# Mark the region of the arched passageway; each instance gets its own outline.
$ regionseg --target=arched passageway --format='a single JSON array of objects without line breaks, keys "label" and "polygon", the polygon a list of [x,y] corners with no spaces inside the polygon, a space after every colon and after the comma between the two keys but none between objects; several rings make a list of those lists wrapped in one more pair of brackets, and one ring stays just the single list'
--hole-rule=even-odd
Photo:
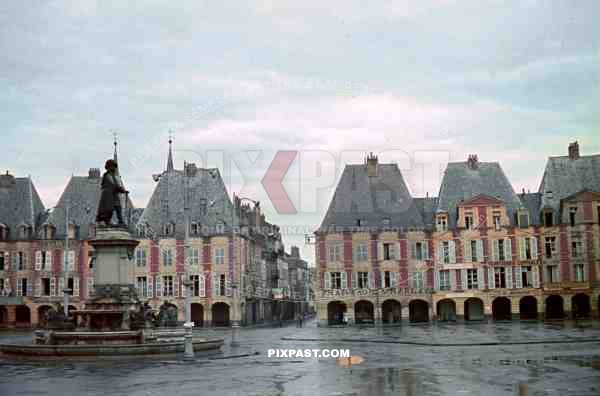
[{"label": "arched passageway", "polygon": [[30,326],[31,324],[31,315],[29,307],[25,305],[18,305],[17,307],[16,305],[15,316],[16,326],[25,327]]},{"label": "arched passageway", "polygon": [[190,308],[191,310],[191,321],[194,322],[194,326],[197,327],[203,327],[204,309],[202,305],[203,304],[193,303],[192,303]]},{"label": "arched passageway", "polygon": [[354,318],[356,324],[374,324],[374,307],[372,302],[364,300],[362,300],[355,303],[354,308]]},{"label": "arched passageway", "polygon": [[43,306],[39,306],[37,310],[38,314],[38,326],[44,329],[47,325],[47,316],[46,318],[48,311],[53,307],[46,305],[41,305]]},{"label": "arched passageway", "polygon": [[557,295],[551,295],[546,298],[545,303],[545,319],[553,320],[554,319],[564,319],[564,305],[562,296]]},{"label": "arched passageway", "polygon": [[229,307],[226,303],[218,302],[212,305],[212,326],[230,326],[230,316]]},{"label": "arched passageway", "polygon": [[538,314],[537,305],[537,299],[532,296],[525,296],[520,299],[519,304],[519,315],[521,320],[530,320],[537,319]]},{"label": "arched passageway", "polygon": [[591,309],[590,298],[587,294],[581,293],[572,297],[571,302],[572,311],[572,315],[574,319],[581,319],[590,318],[591,314]]},{"label": "arched passageway", "polygon": [[440,300],[437,304],[437,319],[440,321],[456,321],[456,304],[453,300],[449,299]]},{"label": "arched passageway", "polygon": [[484,312],[484,305],[482,300],[478,298],[468,298],[464,304],[464,310],[465,320],[470,321],[479,321],[485,319]]},{"label": "arched passageway", "polygon": [[346,306],[343,302],[337,301],[333,301],[328,303],[327,307],[328,319],[328,324],[331,325],[344,324],[344,315],[346,312]]},{"label": "arched passageway", "polygon": [[499,297],[494,299],[492,303],[492,316],[494,320],[511,320],[511,302],[509,298],[503,297]]},{"label": "arched passageway", "polygon": [[390,324],[393,323],[397,323],[401,321],[401,305],[398,301],[394,300],[385,300],[382,305],[382,322]]},{"label": "arched passageway", "polygon": [[421,322],[429,322],[429,306],[427,302],[423,300],[412,300],[409,304],[409,318],[410,322],[416,323]]}]

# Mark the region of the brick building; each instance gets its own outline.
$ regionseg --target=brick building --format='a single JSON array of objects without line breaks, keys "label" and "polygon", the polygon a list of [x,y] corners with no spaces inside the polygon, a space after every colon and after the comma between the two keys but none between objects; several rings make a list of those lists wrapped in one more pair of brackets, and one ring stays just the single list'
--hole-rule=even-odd
[{"label": "brick building", "polygon": [[346,165],[331,204],[317,233],[316,256],[318,276],[317,310],[320,324],[357,323],[444,320],[479,320],[489,318],[499,320],[543,318],[547,319],[584,318],[598,315],[600,246],[600,155],[580,156],[578,144],[572,143],[567,156],[549,157],[538,193],[516,194],[499,163],[480,162],[473,154],[466,162],[448,163],[438,197],[411,198],[397,165],[380,163],[371,154],[362,165]]}]

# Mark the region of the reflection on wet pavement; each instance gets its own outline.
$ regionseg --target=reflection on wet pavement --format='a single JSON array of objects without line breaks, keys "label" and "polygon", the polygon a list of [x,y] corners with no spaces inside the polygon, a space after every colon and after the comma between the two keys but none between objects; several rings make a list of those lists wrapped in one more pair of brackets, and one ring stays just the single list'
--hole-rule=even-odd
[{"label": "reflection on wet pavement", "polygon": [[[301,330],[294,327],[245,329],[241,333],[243,346],[236,348],[224,347],[221,355],[199,358],[193,363],[184,363],[175,356],[151,360],[139,358],[127,361],[61,362],[20,362],[0,361],[0,395],[166,395],[344,395],[514,395],[519,383],[528,383],[530,395],[600,395],[600,324],[588,322],[585,326],[570,322],[553,324],[516,322],[506,323],[411,325],[396,327],[317,328],[313,322]],[[266,356],[268,349],[349,349],[351,354],[365,359],[360,365],[341,367],[334,358],[275,358]],[[500,345],[476,346],[427,346],[379,343],[380,340],[440,344],[467,344],[500,342]],[[0,342],[30,342],[31,334],[0,333]],[[229,330],[206,329],[197,331],[202,334],[229,337]],[[524,341],[548,342],[543,344],[521,345],[509,344]],[[371,341],[366,343],[342,340]]]}]

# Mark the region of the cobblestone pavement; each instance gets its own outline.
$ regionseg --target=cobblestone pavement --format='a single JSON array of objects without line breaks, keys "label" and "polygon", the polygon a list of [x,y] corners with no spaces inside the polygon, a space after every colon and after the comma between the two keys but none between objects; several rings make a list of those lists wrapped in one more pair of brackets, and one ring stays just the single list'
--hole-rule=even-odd
[{"label": "cobblestone pavement", "polygon": [[[310,322],[301,330],[296,327],[241,329],[242,346],[235,348],[225,346],[220,354],[198,357],[195,362],[185,363],[175,356],[154,359],[137,358],[133,360],[80,362],[14,362],[0,359],[0,395],[103,395],[271,395],[514,395],[519,383],[528,383],[530,395],[600,395],[600,323],[575,324],[571,322],[557,324],[529,323],[501,323],[410,325],[390,327],[317,328],[314,322]],[[268,349],[318,349],[349,349],[351,353],[364,359],[362,363],[350,368],[341,366],[335,358],[268,358]],[[0,342],[30,342],[32,333],[0,333]],[[199,334],[219,335],[230,341],[230,330],[198,330]],[[540,342],[527,345],[521,342]]]}]

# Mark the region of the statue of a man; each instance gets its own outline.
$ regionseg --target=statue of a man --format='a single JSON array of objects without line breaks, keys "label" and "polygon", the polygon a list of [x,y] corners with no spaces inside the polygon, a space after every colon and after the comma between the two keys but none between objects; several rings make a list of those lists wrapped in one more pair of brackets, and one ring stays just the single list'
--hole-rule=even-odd
[{"label": "statue of a man", "polygon": [[115,160],[110,159],[106,161],[105,166],[106,171],[103,176],[101,184],[101,193],[96,220],[97,223],[102,223],[109,225],[111,221],[113,213],[116,211],[119,226],[124,224],[119,194],[123,193],[128,194],[128,191],[124,189],[118,180],[116,172],[117,172],[117,164]]}]

